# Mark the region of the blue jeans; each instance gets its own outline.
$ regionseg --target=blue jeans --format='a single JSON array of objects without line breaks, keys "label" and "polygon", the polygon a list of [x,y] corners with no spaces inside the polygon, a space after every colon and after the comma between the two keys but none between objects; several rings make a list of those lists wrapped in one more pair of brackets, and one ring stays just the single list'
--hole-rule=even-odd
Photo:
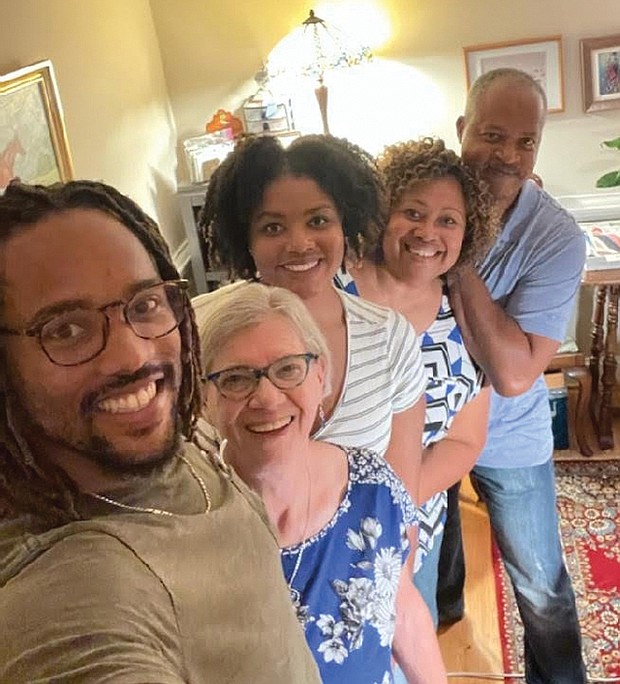
[{"label": "blue jeans", "polygon": [[487,506],[494,535],[513,586],[519,611],[524,625],[525,676],[528,684],[585,684],[586,675],[581,653],[581,639],[573,589],[563,561],[558,525],[553,460],[538,466],[506,469],[476,466],[470,476],[474,487]]},{"label": "blue jeans", "polygon": [[[443,530],[434,540],[433,547],[424,558],[419,570],[413,575],[413,583],[417,588],[429,609],[436,629],[438,622],[438,612],[436,595],[438,578],[439,563],[443,534]],[[408,684],[404,674],[398,665],[394,664],[393,670],[394,684]]]},{"label": "blue jeans", "polygon": [[435,629],[438,624],[437,587],[438,581],[439,561],[443,534],[443,530],[434,540],[433,546],[429,552],[423,559],[422,563],[418,571],[413,575],[413,583],[417,588],[425,602],[431,615]]}]

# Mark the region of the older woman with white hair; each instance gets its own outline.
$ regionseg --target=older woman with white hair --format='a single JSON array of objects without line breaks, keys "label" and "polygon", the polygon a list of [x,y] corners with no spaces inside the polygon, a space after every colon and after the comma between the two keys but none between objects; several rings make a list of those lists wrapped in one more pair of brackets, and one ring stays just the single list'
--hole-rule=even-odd
[{"label": "older woman with white hair", "polygon": [[411,682],[429,684],[446,683],[446,676],[429,612],[411,581],[411,562],[406,529],[417,524],[417,513],[410,496],[385,459],[366,449],[342,447],[310,439],[329,372],[329,356],[324,338],[302,301],[287,289],[253,283],[244,283],[201,300],[196,312],[202,342],[205,388],[205,415],[226,442],[224,458],[262,498],[281,548],[283,570],[298,616],[325,683],[352,682],[359,684],[388,684],[392,682],[392,654]]}]

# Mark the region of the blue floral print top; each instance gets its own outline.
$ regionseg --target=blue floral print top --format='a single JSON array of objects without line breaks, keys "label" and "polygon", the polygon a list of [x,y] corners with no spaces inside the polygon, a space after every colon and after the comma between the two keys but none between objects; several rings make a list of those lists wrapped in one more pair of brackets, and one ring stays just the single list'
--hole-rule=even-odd
[{"label": "blue floral print top", "polygon": [[395,600],[402,568],[408,554],[407,527],[417,523],[417,512],[411,499],[389,464],[375,453],[365,449],[347,448],[349,478],[347,490],[333,518],[323,529],[304,543],[281,549],[283,569],[300,622],[304,628],[307,641],[318,665],[323,683],[392,684],[391,650],[396,618]]}]

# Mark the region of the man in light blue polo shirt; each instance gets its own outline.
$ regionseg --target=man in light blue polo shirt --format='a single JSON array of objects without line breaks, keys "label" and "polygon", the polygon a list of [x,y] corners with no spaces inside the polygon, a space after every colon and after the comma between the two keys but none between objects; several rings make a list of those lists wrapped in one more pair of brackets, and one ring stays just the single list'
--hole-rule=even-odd
[{"label": "man in light blue polo shirt", "polygon": [[552,455],[553,443],[548,395],[542,374],[565,336],[585,260],[585,242],[577,223],[543,190],[531,179],[547,110],[545,91],[528,75],[512,69],[500,69],[481,76],[470,89],[464,115],[456,121],[464,161],[476,168],[490,185],[504,224],[497,241],[477,272],[472,268],[459,271],[451,280],[451,300],[469,350],[489,376],[493,389],[487,444],[473,472],[472,481],[488,507],[492,528],[514,588],[525,629],[526,680],[530,684],[582,684],[586,681],[574,595],[564,563],[559,537]]}]

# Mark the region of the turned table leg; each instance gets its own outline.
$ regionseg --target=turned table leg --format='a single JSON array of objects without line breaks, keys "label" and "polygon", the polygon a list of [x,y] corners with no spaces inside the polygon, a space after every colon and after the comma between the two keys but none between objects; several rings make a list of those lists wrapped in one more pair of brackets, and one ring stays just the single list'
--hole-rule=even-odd
[{"label": "turned table leg", "polygon": [[576,381],[579,386],[578,398],[575,413],[575,436],[580,453],[584,456],[592,456],[593,452],[587,441],[586,437],[591,396],[591,376],[589,370],[583,366],[577,366],[564,369],[565,375]]},{"label": "turned table leg", "polygon": [[599,391],[599,384],[600,362],[604,347],[604,326],[603,326],[607,286],[600,285],[595,288],[595,299],[591,324],[591,339],[590,358],[589,362],[592,381],[591,412],[595,413],[595,406],[596,396]]},{"label": "turned table leg", "polygon": [[616,359],[618,311],[618,302],[620,291],[620,286],[616,285],[608,286],[605,338],[605,350],[603,363],[602,386],[601,399],[599,409],[599,441],[602,449],[613,449],[613,436],[611,414],[611,409],[617,364]]}]

